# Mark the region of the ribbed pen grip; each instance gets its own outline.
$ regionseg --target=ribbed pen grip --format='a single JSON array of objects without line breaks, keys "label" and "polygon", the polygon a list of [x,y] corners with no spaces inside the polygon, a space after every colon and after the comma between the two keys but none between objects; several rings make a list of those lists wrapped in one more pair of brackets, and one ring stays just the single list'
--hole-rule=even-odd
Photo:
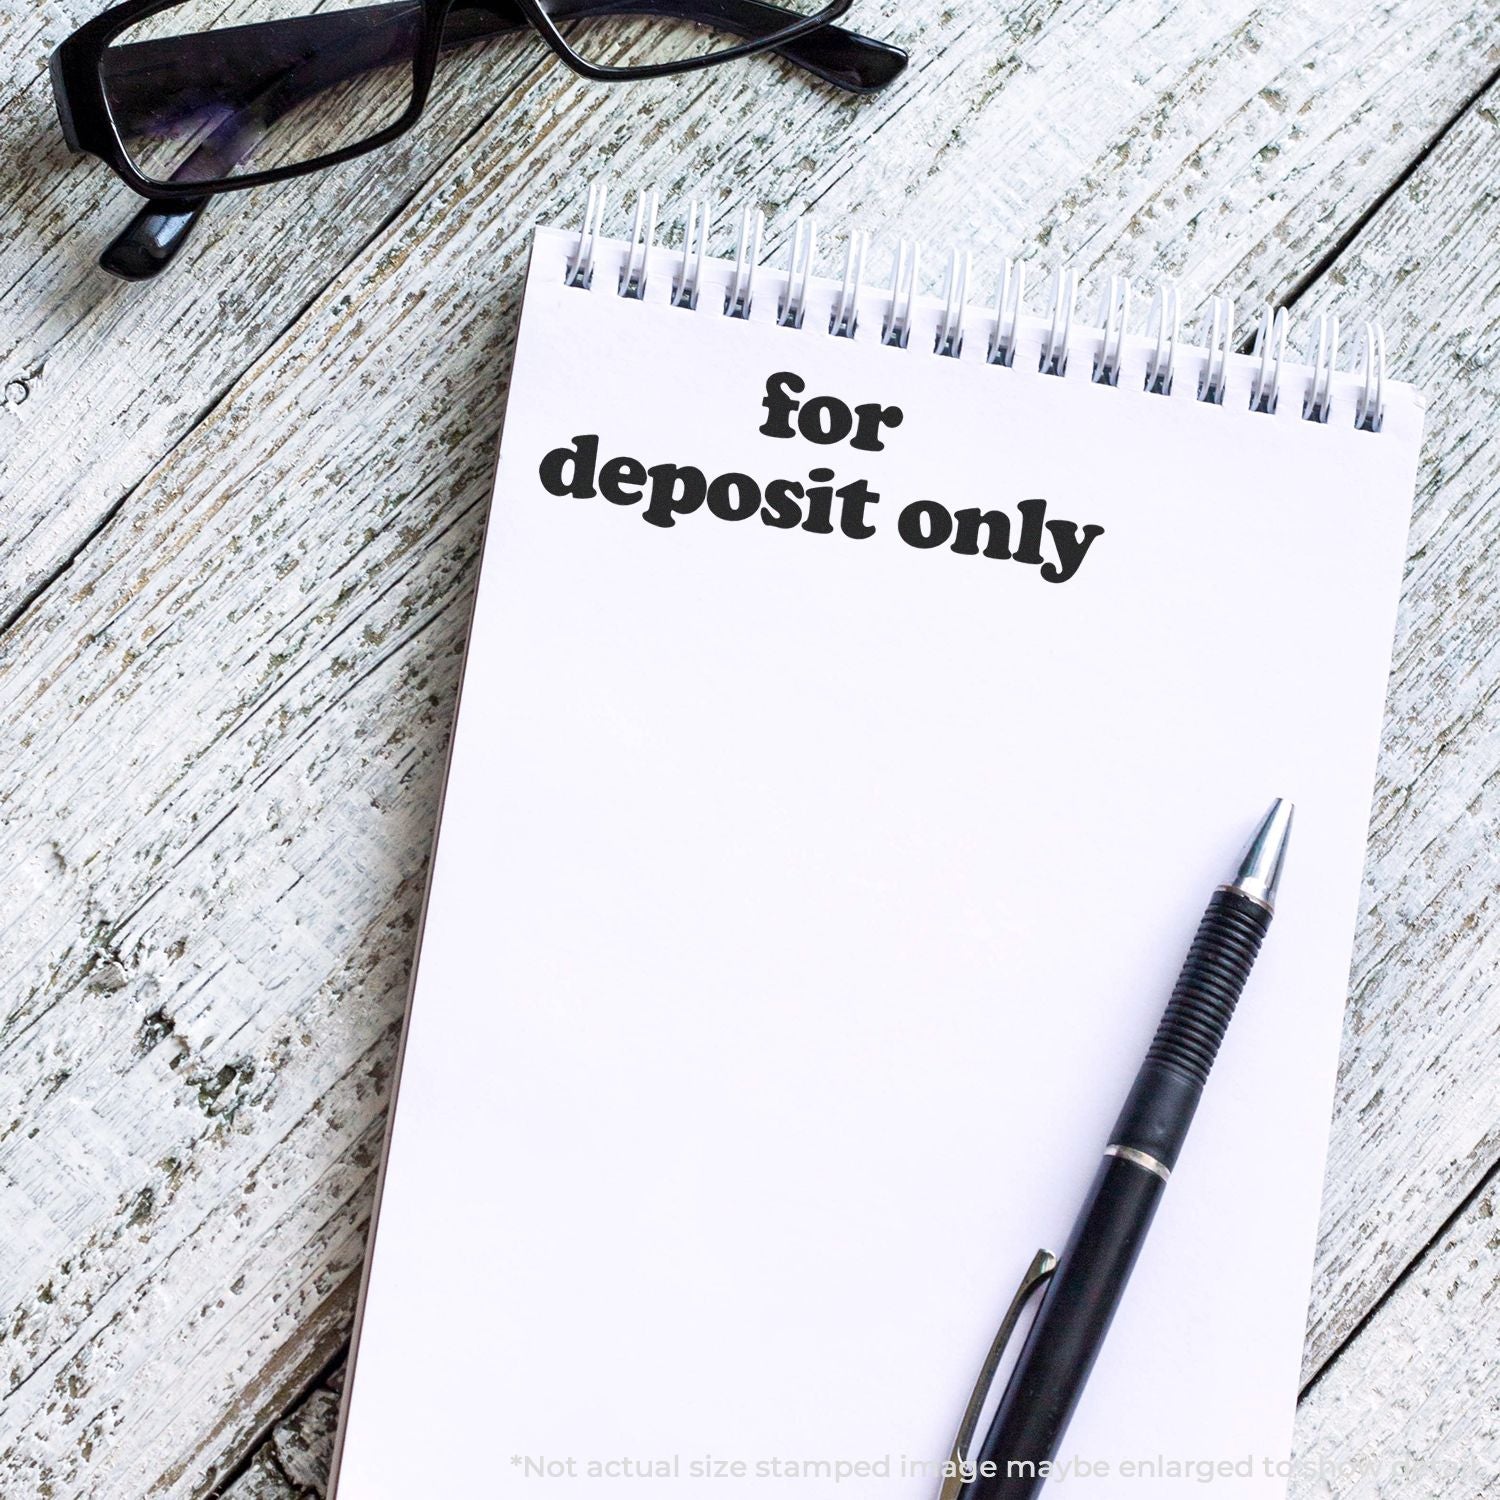
[{"label": "ribbed pen grip", "polygon": [[1161,1063],[1187,1074],[1201,1087],[1206,1081],[1269,924],[1270,914],[1264,907],[1228,887],[1215,892],[1202,919],[1147,1056],[1147,1061]]},{"label": "ribbed pen grip", "polygon": [[1110,1142],[1140,1150],[1170,1169],[1174,1165],[1214,1061],[1270,921],[1270,911],[1232,887],[1216,891],[1205,912],[1155,1036],[1117,1122]]}]

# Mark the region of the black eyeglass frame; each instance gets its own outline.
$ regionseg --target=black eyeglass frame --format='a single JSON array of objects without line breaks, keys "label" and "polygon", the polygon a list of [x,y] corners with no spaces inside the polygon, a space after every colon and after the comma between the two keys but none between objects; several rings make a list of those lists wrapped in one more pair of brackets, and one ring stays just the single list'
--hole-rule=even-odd
[{"label": "black eyeglass frame", "polygon": [[[386,145],[410,129],[424,112],[436,71],[449,12],[459,8],[476,8],[507,16],[516,12],[575,73],[599,81],[618,81],[680,74],[785,46],[828,26],[848,12],[854,0],[832,0],[821,10],[771,34],[759,35],[700,56],[630,67],[608,67],[588,62],[569,46],[553,19],[537,0],[500,0],[476,5],[475,0],[420,0],[421,21],[413,52],[412,98],[401,116],[369,137],[306,161],[211,181],[175,181],[145,177],[133,163],[108,105],[103,70],[103,55],[117,35],[148,17],[184,4],[184,0],[124,0],[83,25],[55,48],[48,66],[63,135],[70,149],[99,157],[134,192],[149,199],[189,205],[216,193],[246,189],[323,170]],[[754,5],[755,10],[771,11],[771,5]],[[644,3],[641,14],[656,8]]]}]

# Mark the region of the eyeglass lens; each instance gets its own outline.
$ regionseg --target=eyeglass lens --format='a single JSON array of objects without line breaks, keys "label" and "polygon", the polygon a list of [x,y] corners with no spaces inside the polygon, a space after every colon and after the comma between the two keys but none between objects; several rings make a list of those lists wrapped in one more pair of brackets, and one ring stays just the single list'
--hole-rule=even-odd
[{"label": "eyeglass lens", "polygon": [[108,108],[131,162],[145,178],[163,182],[215,181],[315,160],[365,141],[397,122],[410,106],[424,14],[420,0],[385,0],[375,4],[336,0],[307,15],[308,0],[188,0],[148,16],[118,35],[102,54],[101,71]]}]

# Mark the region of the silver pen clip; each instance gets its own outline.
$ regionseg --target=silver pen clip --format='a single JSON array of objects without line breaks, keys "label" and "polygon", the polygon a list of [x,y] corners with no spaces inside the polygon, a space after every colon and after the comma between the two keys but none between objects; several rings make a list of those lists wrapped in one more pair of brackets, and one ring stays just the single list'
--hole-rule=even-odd
[{"label": "silver pen clip", "polygon": [[997,1370],[1019,1318],[1028,1300],[1052,1276],[1057,1264],[1056,1256],[1045,1250],[1039,1250],[1031,1262],[1014,1295],[987,1354],[964,1412],[953,1444],[938,1500],[957,1500],[963,1489],[974,1477],[971,1467],[974,1435]]}]

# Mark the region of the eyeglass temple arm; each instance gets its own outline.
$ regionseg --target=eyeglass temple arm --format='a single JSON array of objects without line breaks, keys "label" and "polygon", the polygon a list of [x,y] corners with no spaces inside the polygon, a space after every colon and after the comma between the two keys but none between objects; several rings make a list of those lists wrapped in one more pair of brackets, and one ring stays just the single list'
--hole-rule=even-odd
[{"label": "eyeglass temple arm", "polygon": [[[110,87],[117,106],[130,106],[132,83],[155,94],[177,82],[204,86],[232,49],[239,76],[265,77],[280,64],[289,75],[302,71],[309,57],[310,29],[328,30],[338,43],[344,77],[389,61],[377,40],[365,59],[349,36],[348,22],[379,10],[406,11],[399,2],[232,28],[236,47],[227,49],[225,30],[131,44],[116,49]],[[142,280],[155,276],[176,257],[207,205],[210,194],[193,200],[149,199],[100,255],[100,266],[123,279]],[[903,71],[908,58],[901,50],[831,25],[772,50],[835,85],[861,94],[885,86]],[[553,0],[549,14],[561,21],[613,14],[653,14],[708,21],[745,38],[760,37],[792,23],[795,13],[761,0]],[[445,50],[530,26],[523,12],[508,0],[473,0],[451,12],[440,43]],[[260,112],[267,126],[307,97],[307,91],[290,87],[275,91],[276,99]],[[365,27],[364,37],[373,41],[378,34]],[[178,175],[189,175],[191,158]]]},{"label": "eyeglass temple arm", "polygon": [[99,266],[116,277],[129,281],[147,280],[159,274],[177,255],[208,204],[209,196],[190,200],[148,199],[97,257]]},{"label": "eyeglass temple arm", "polygon": [[[699,22],[752,41],[803,20],[803,13],[762,0],[546,0],[547,15],[558,24],[610,16],[658,16]],[[769,50],[838,88],[861,94],[875,92],[892,82],[907,67],[907,54],[900,49],[831,24]],[[514,0],[471,0],[451,13],[442,44],[463,43],[529,23]]]}]

